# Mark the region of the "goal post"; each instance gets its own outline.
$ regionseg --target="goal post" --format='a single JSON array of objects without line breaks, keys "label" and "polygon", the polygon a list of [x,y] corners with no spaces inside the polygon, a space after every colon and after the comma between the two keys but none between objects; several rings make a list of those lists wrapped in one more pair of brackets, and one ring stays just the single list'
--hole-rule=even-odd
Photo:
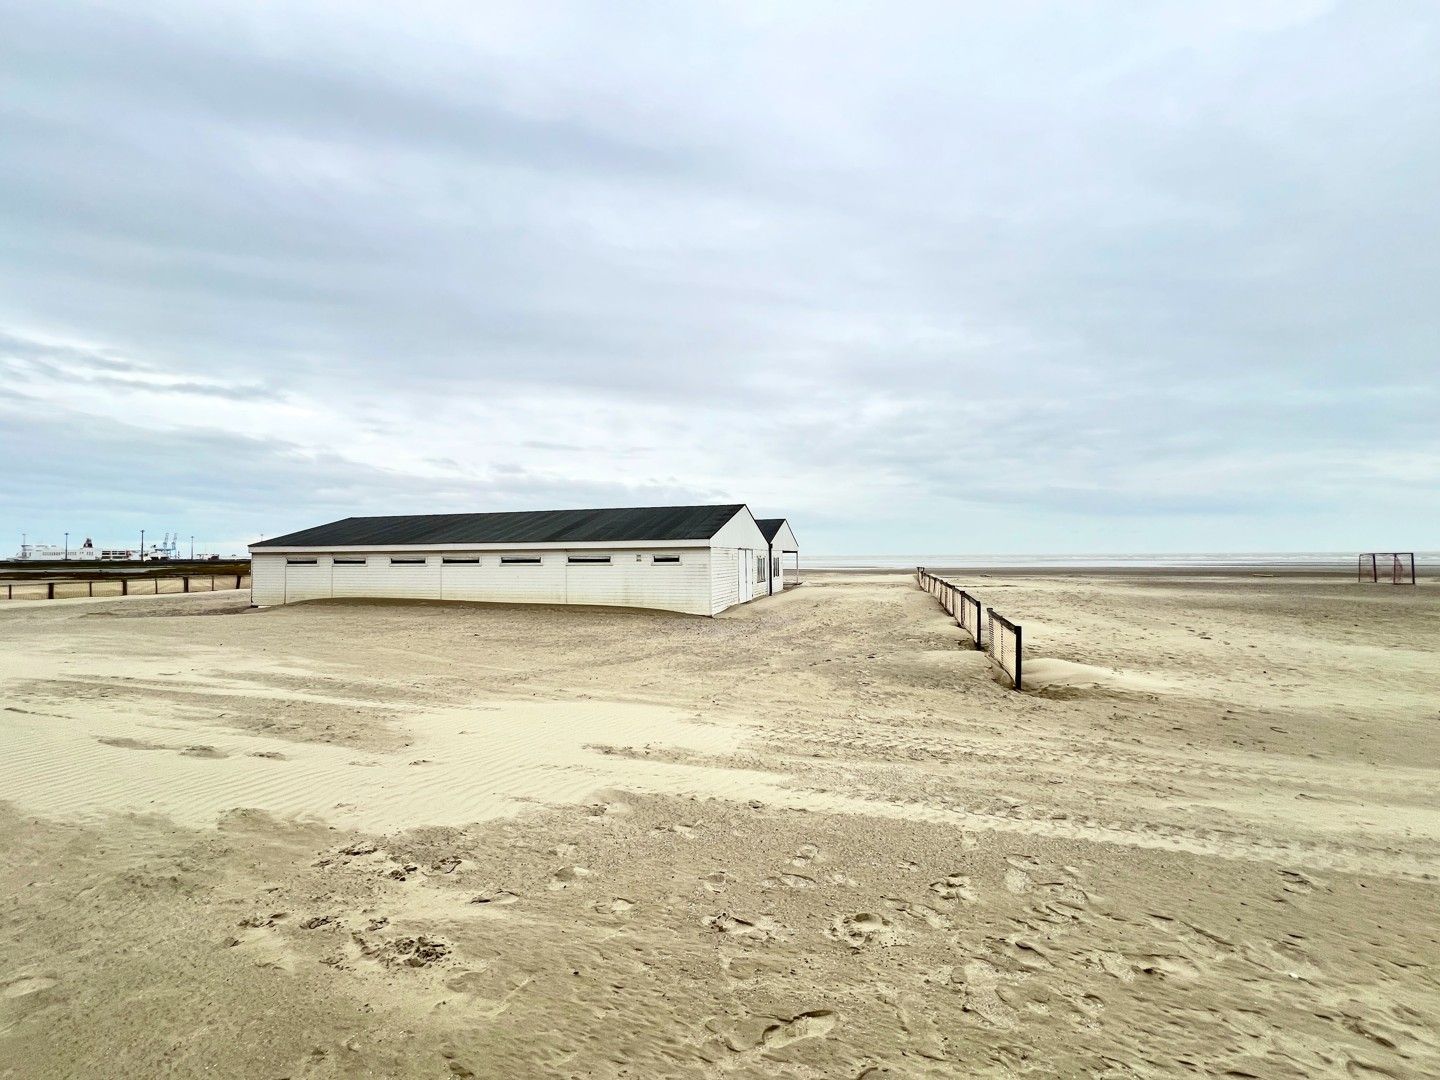
[{"label": "goal post", "polygon": [[1415,557],[1413,552],[1371,552],[1358,555],[1357,579],[1358,583],[1388,583],[1397,585],[1404,584],[1416,585]]}]

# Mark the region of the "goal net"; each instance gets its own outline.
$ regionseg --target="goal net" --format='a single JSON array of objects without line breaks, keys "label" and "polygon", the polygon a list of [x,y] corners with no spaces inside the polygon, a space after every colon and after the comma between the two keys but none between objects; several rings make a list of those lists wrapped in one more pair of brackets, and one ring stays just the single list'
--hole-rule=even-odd
[{"label": "goal net", "polygon": [[1414,552],[1373,552],[1359,554],[1357,580],[1362,583],[1416,584]]}]

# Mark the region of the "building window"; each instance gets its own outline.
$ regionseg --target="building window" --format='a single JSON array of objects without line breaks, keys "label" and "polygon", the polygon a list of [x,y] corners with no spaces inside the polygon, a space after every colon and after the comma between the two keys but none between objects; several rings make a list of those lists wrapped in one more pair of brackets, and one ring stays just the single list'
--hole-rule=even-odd
[{"label": "building window", "polygon": [[765,581],[765,564],[767,560],[765,556],[757,556],[755,563],[755,583],[761,583]]},{"label": "building window", "polygon": [[676,555],[656,555],[651,558],[654,564],[678,564],[680,561],[680,556]]},{"label": "building window", "polygon": [[368,561],[364,558],[348,558],[336,557],[333,559],[334,565],[366,565]]},{"label": "building window", "polygon": [[573,555],[568,557],[567,561],[572,564],[592,564],[603,565],[611,563],[611,556],[607,555],[600,556],[578,555]]},{"label": "building window", "polygon": [[774,556],[771,561],[771,578],[777,578],[781,576],[781,560],[779,556]]},{"label": "building window", "polygon": [[535,565],[542,563],[542,558],[538,556],[520,556],[504,557],[502,556],[500,560],[501,565]]},{"label": "building window", "polygon": [[442,563],[451,565],[462,564],[475,565],[481,562],[480,557],[442,557]]},{"label": "building window", "polygon": [[287,565],[318,565],[318,558],[286,558]]},{"label": "building window", "polygon": [[417,558],[413,557],[391,557],[389,561],[391,565],[425,565],[426,559],[422,557]]}]

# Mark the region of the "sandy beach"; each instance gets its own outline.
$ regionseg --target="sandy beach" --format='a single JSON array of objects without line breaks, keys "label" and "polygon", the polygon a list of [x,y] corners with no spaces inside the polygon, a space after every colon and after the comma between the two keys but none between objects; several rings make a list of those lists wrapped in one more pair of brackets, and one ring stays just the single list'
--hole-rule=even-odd
[{"label": "sandy beach", "polygon": [[1008,690],[931,597],[903,573],[810,573],[804,586],[710,619],[622,610],[330,601],[251,611],[246,593],[6,603],[0,622],[0,1077],[1011,1077],[1436,1077],[1440,1058],[1440,589],[1358,585],[1345,576],[992,571],[966,579],[983,601],[1025,626],[1027,693]]}]

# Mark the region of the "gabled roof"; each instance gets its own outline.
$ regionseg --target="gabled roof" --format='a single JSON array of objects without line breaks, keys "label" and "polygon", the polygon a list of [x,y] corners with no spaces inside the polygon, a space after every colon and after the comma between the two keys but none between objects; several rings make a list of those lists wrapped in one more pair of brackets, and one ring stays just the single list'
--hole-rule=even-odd
[{"label": "gabled roof", "polygon": [[711,505],[359,517],[352,517],[251,544],[252,549],[292,547],[335,547],[446,544],[514,544],[700,540],[710,538],[746,506],[742,504]]},{"label": "gabled roof", "polygon": [[773,541],[780,528],[785,525],[787,519],[783,518],[768,518],[766,519],[756,519],[759,527],[767,542]]}]

